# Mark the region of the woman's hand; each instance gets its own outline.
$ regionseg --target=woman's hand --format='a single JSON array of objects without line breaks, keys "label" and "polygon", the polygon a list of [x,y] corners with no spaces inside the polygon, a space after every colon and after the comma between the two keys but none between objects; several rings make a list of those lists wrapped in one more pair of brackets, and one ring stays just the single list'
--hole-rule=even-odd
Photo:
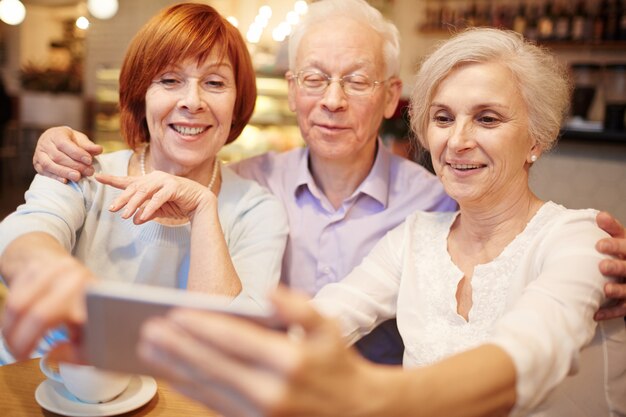
[{"label": "woman's hand", "polygon": [[175,310],[167,318],[155,319],[143,327],[139,350],[141,358],[146,361],[158,376],[167,379],[176,389],[225,415],[234,416],[274,416],[291,415],[317,417],[347,415],[389,415],[379,408],[391,397],[396,398],[402,391],[390,392],[397,388],[388,377],[401,371],[368,363],[351,349],[347,348],[334,321],[322,317],[311,307],[305,298],[283,290],[276,293],[274,300],[278,318],[297,332],[287,333],[266,328],[247,320],[232,316],[189,310]]},{"label": "woman's hand", "polygon": [[616,282],[607,283],[605,286],[605,295],[609,298],[614,299],[618,302],[610,307],[599,310],[595,316],[595,320],[604,320],[619,317],[626,316],[626,233],[624,227],[612,216],[606,212],[600,212],[597,216],[596,221],[599,226],[613,237],[600,240],[596,245],[596,249],[601,253],[613,256],[615,258],[602,260],[599,267],[603,274],[617,278]]},{"label": "woman's hand", "polygon": [[33,166],[38,173],[65,183],[69,180],[74,181],[80,180],[81,176],[89,176],[94,174],[93,164],[93,157],[103,152],[102,146],[95,144],[89,140],[87,136],[66,126],[49,128],[39,137],[33,158]]},{"label": "woman's hand", "polygon": [[242,286],[229,254],[219,219],[217,208],[217,197],[206,187],[192,180],[158,171],[154,171],[147,175],[139,177],[119,177],[101,174],[96,174],[96,179],[102,183],[124,190],[114,201],[108,209],[114,212],[123,209],[122,217],[126,219],[132,217],[135,224],[141,224],[156,218],[182,219],[187,217],[191,222],[191,245],[189,271],[186,289],[234,298],[242,291]]},{"label": "woman's hand", "polygon": [[70,339],[75,340],[79,337],[78,328],[86,319],[86,310],[84,302],[84,290],[87,284],[95,280],[95,276],[81,263],[74,258],[49,235],[42,233],[31,233],[18,238],[8,246],[3,256],[0,271],[10,284],[2,326],[2,330],[7,346],[17,360],[27,359],[46,332],[64,323],[70,332]]},{"label": "woman's hand", "polygon": [[217,199],[213,193],[206,187],[192,180],[159,171],[154,171],[147,175],[139,177],[120,177],[104,174],[97,174],[96,178],[99,182],[124,190],[120,196],[116,198],[108,209],[116,213],[123,208],[122,217],[126,219],[132,217],[135,224],[141,224],[158,217],[176,219],[188,218],[192,220],[197,209],[208,207],[215,207]]}]

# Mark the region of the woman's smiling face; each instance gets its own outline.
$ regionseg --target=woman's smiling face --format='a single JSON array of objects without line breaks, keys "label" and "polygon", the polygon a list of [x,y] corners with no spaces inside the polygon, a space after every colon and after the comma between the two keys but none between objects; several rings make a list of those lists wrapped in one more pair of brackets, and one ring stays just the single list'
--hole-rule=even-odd
[{"label": "woman's smiling face", "polygon": [[503,64],[494,63],[467,63],[452,71],[439,85],[430,104],[427,138],[435,170],[443,183],[448,194],[459,202],[494,201],[511,196],[528,187],[528,164],[533,146],[528,130],[528,114],[526,104],[511,73]]},{"label": "woman's smiling face", "polygon": [[165,69],[153,80],[146,93],[146,119],[150,137],[151,160],[155,168],[175,174],[187,176],[197,170],[211,169],[212,165],[205,163],[212,160],[227,140],[233,119],[233,111],[237,93],[233,71],[228,58],[220,59],[216,54],[212,54],[201,63],[191,59]]}]

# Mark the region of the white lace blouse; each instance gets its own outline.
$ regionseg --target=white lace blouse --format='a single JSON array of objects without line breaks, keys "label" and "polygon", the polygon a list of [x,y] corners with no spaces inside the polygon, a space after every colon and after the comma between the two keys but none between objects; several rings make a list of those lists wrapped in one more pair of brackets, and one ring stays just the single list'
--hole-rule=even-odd
[{"label": "white lace blouse", "polygon": [[607,235],[595,225],[595,210],[570,210],[549,201],[541,208],[524,229],[492,262],[475,266],[471,282],[473,303],[467,321],[457,313],[456,289],[463,274],[452,261],[447,250],[447,239],[450,228],[458,213],[414,213],[401,225],[387,234],[357,268],[342,281],[323,288],[314,299],[315,304],[323,313],[339,318],[344,333],[350,342],[356,341],[381,322],[395,316],[405,344],[404,367],[424,366],[484,343],[497,344],[513,358],[517,372],[517,403],[512,415],[557,416],[616,416],[626,412],[626,329],[622,318],[598,324],[593,319],[593,314],[604,300],[603,289],[606,279],[597,271],[601,256],[595,249],[596,240]]}]

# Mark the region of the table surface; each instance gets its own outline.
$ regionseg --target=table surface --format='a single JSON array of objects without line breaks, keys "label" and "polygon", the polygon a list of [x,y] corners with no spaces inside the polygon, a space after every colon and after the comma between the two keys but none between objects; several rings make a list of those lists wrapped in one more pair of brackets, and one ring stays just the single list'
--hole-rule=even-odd
[{"label": "table surface", "polygon": [[[34,359],[0,367],[0,417],[28,417],[45,416],[50,417],[59,415],[48,411],[39,406],[35,399],[34,394],[37,387],[46,378],[39,369],[39,359]],[[124,417],[139,416],[184,417],[188,416],[209,417],[217,417],[218,415],[199,404],[175,392],[165,383],[158,381],[158,387],[156,395],[145,405],[133,411],[119,415]]]}]

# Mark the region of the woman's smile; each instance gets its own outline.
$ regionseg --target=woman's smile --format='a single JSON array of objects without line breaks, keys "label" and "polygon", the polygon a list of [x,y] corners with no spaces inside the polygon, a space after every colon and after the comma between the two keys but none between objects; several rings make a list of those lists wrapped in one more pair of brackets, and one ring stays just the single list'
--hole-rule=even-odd
[{"label": "woman's smile", "polygon": [[207,131],[211,126],[188,126],[177,124],[170,124],[171,128],[181,135],[186,136],[197,136]]}]

